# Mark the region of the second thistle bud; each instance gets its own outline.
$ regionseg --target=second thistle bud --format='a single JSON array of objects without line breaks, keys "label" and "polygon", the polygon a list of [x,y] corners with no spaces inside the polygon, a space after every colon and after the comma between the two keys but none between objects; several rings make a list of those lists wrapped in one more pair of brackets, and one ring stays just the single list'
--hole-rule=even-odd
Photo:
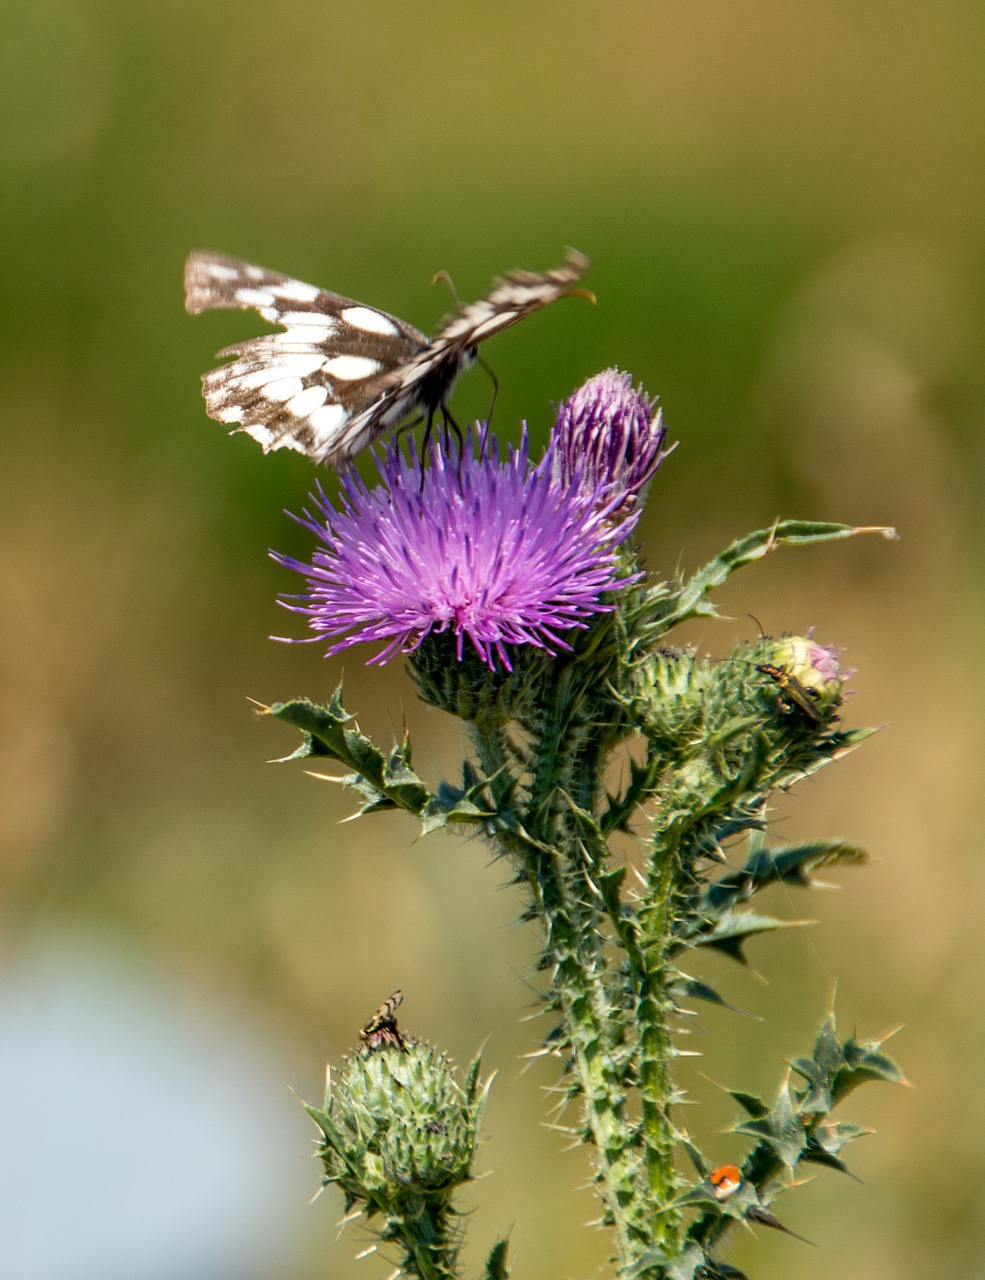
[{"label": "second thistle bud", "polygon": [[759,664],[759,671],[774,681],[780,692],[781,701],[791,710],[797,710],[813,723],[822,723],[842,702],[844,679],[838,659],[840,651],[817,645],[810,636],[788,636],[766,642],[766,661]]},{"label": "second thistle bud", "polygon": [[573,484],[586,492],[624,498],[620,509],[630,511],[638,507],[643,490],[670,449],[663,450],[666,432],[661,415],[641,388],[633,388],[631,376],[613,367],[589,379],[561,405],[551,439],[550,460],[552,478],[557,485],[566,488]]}]

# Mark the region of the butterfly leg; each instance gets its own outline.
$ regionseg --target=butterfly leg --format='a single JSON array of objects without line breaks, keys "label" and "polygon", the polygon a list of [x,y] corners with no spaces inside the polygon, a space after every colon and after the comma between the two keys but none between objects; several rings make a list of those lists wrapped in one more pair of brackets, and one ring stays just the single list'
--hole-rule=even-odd
[{"label": "butterfly leg", "polygon": [[476,361],[487,374],[490,378],[493,385],[492,395],[487,415],[486,423],[487,427],[491,425],[492,418],[498,395],[499,385],[498,379],[490,365],[480,356],[477,356]]},{"label": "butterfly leg", "polygon": [[463,433],[456,421],[448,411],[446,407],[442,407],[442,415],[446,449],[450,443],[449,436],[449,427],[453,433],[457,441],[460,464],[464,448],[464,438]]},{"label": "butterfly leg", "polygon": [[421,475],[419,492],[423,493],[425,474],[425,465],[427,452],[433,431],[436,409],[432,407],[429,411],[420,451],[420,471]]}]

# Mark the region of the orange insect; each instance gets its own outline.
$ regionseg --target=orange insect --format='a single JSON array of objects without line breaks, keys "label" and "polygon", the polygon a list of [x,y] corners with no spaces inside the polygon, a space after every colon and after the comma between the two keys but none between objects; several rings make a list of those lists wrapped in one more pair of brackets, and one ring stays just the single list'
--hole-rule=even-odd
[{"label": "orange insect", "polygon": [[[725,1203],[737,1192],[743,1181],[739,1167],[733,1164],[717,1167],[707,1178],[715,1199],[720,1203]],[[770,1227],[816,1247],[815,1243],[785,1227],[772,1213],[761,1205],[755,1203],[746,1212],[744,1216],[746,1220]]]}]

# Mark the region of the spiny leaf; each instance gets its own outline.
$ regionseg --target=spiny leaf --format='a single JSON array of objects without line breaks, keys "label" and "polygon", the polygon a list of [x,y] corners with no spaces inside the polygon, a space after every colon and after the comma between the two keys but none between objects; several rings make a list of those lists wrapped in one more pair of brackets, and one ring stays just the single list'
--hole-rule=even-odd
[{"label": "spiny leaf", "polygon": [[695,574],[665,601],[654,602],[652,629],[660,634],[687,618],[700,615],[714,615],[715,609],[705,598],[712,589],[723,584],[735,570],[763,558],[772,551],[783,545],[796,546],[849,538],[861,533],[877,532],[888,538],[896,538],[895,529],[858,527],[841,524],[789,520],[777,522],[769,528],[758,531],[734,542]]},{"label": "spiny leaf", "polygon": [[[658,1245],[650,1247],[629,1267],[620,1273],[628,1280],[658,1280],[702,1280],[724,1280],[726,1273],[708,1270],[709,1261],[704,1251],[696,1244],[690,1243],[677,1256],[671,1257]],[[742,1274],[733,1271],[727,1280],[745,1280]],[[714,1267],[722,1264],[710,1263]]]},{"label": "spiny leaf", "polygon": [[[743,1121],[733,1127],[733,1131],[755,1137],[770,1150],[773,1156],[781,1161],[789,1170],[793,1170],[807,1142],[804,1125],[788,1085],[785,1081],[780,1090],[777,1103],[768,1115]],[[752,1180],[758,1183],[758,1178]]]},{"label": "spiny leaf", "polygon": [[755,1016],[729,1003],[711,986],[679,971],[668,983],[668,991],[675,1000],[688,999],[696,999],[708,1002],[730,1011],[749,1017]]},{"label": "spiny leaf", "polygon": [[427,788],[411,767],[411,745],[407,736],[386,755],[361,731],[342,703],[342,689],[339,685],[325,707],[306,699],[298,699],[266,707],[263,712],[293,725],[305,735],[303,745],[289,759],[317,756],[334,758],[355,771],[338,780],[356,792],[362,800],[361,814],[396,806],[414,814],[421,814],[433,800]]},{"label": "spiny leaf", "polygon": [[768,885],[780,882],[807,887],[813,883],[812,873],[822,866],[836,864],[857,864],[866,861],[866,853],[858,847],[841,840],[819,840],[796,845],[754,848],[744,865],[738,870],[707,886],[701,895],[700,907],[716,912],[727,905],[747,900]]},{"label": "spiny leaf", "polygon": [[485,1280],[506,1280],[510,1273],[507,1264],[507,1258],[508,1242],[504,1239],[499,1239],[493,1246],[486,1260],[485,1269]]},{"label": "spiny leaf", "polygon": [[817,1063],[810,1059],[798,1057],[790,1063],[792,1069],[807,1082],[807,1088],[800,1096],[800,1109],[805,1115],[816,1114],[827,1114],[834,1104],[831,1094],[831,1088],[833,1081]]},{"label": "spiny leaf", "polygon": [[744,1091],[736,1090],[727,1091],[751,1117],[758,1119],[769,1114],[769,1108],[765,1102],[757,1096]]},{"label": "spiny leaf", "polygon": [[853,1036],[842,1045],[845,1066],[837,1073],[832,1091],[835,1102],[839,1102],[861,1084],[871,1080],[880,1080],[888,1083],[899,1084],[907,1083],[905,1076],[893,1059],[881,1052],[881,1042],[863,1043]]},{"label": "spiny leaf", "polygon": [[711,947],[724,953],[743,964],[749,963],[743,951],[744,944],[753,936],[786,928],[803,927],[809,921],[788,921],[747,911],[728,911],[718,918],[700,921],[700,931],[686,938],[685,945],[692,947]]},{"label": "spiny leaf", "polygon": [[807,1145],[801,1158],[803,1162],[815,1163],[835,1169],[855,1178],[838,1153],[849,1142],[863,1136],[868,1136],[874,1130],[853,1124],[829,1122],[819,1126],[810,1134]]}]

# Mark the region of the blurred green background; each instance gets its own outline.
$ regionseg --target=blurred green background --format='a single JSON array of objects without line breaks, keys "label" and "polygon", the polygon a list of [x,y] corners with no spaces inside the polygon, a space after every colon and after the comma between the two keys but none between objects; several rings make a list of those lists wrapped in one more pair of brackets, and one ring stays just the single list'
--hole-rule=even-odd
[{"label": "blurred green background", "polygon": [[[783,804],[782,835],[845,835],[869,847],[872,866],[836,874],[842,893],[779,896],[769,907],[820,921],[752,947],[756,975],[710,962],[706,973],[764,1024],[710,1011],[683,1079],[698,1104],[685,1117],[712,1155],[740,1156],[721,1085],[769,1090],[807,1040],[835,986],[842,1025],[868,1035],[905,1022],[892,1047],[917,1089],[861,1091],[845,1115],[880,1129],[853,1157],[863,1188],[825,1171],[779,1210],[818,1250],[772,1233],[737,1242],[733,1261],[760,1276],[900,1278],[985,1272],[981,794],[985,237],[985,9],[974,3],[638,3],[450,4],[36,0],[0,14],[0,400],[3,418],[0,739],[0,1061],[5,1139],[0,1158],[0,1275],[21,1280],[384,1276],[383,1261],[352,1261],[364,1239],[357,1225],[337,1239],[338,1197],[303,1208],[318,1171],[305,1160],[312,1132],[287,1087],[317,1100],[325,1059],[338,1062],[377,1003],[401,985],[405,1026],[466,1059],[485,1038],[494,1085],[472,1232],[471,1271],[498,1230],[511,1230],[518,1277],[592,1276],[605,1258],[583,1157],[541,1124],[551,1064],[520,1071],[544,1024],[523,1023],[535,937],[513,923],[519,903],[481,846],[447,837],[418,841],[409,820],[389,815],[338,827],[352,805],[339,791],[266,761],[294,749],[286,729],[253,720],[246,697],[328,696],[344,665],[267,639],[291,628],[274,597],[294,586],[266,549],[303,553],[307,542],[282,511],[300,508],[314,476],[303,458],[262,453],[206,419],[198,382],[217,348],[263,329],[251,314],[183,315],[180,268],[191,247],[235,253],[391,310],[427,331],[449,307],[431,275],[449,269],[463,298],[478,297],[500,270],[554,265],[568,243],[591,255],[598,305],[565,301],[484,347],[501,381],[496,427],[515,440],[523,416],[542,442],[556,402],[588,375],[616,362],[660,396],[677,450],[655,481],[642,533],[654,572],[696,567],[732,538],[784,515],[898,526],[904,536],[780,554],[729,584],[720,620],[687,637],[713,653],[757,632],[812,627],[857,669],[847,720],[887,730]],[[358,650],[344,661],[347,705],[384,742],[408,719],[424,776],[454,769],[461,746],[453,723],[418,704],[400,667],[367,672]],[[459,420],[484,411],[489,383],[475,372],[455,392]]]}]

